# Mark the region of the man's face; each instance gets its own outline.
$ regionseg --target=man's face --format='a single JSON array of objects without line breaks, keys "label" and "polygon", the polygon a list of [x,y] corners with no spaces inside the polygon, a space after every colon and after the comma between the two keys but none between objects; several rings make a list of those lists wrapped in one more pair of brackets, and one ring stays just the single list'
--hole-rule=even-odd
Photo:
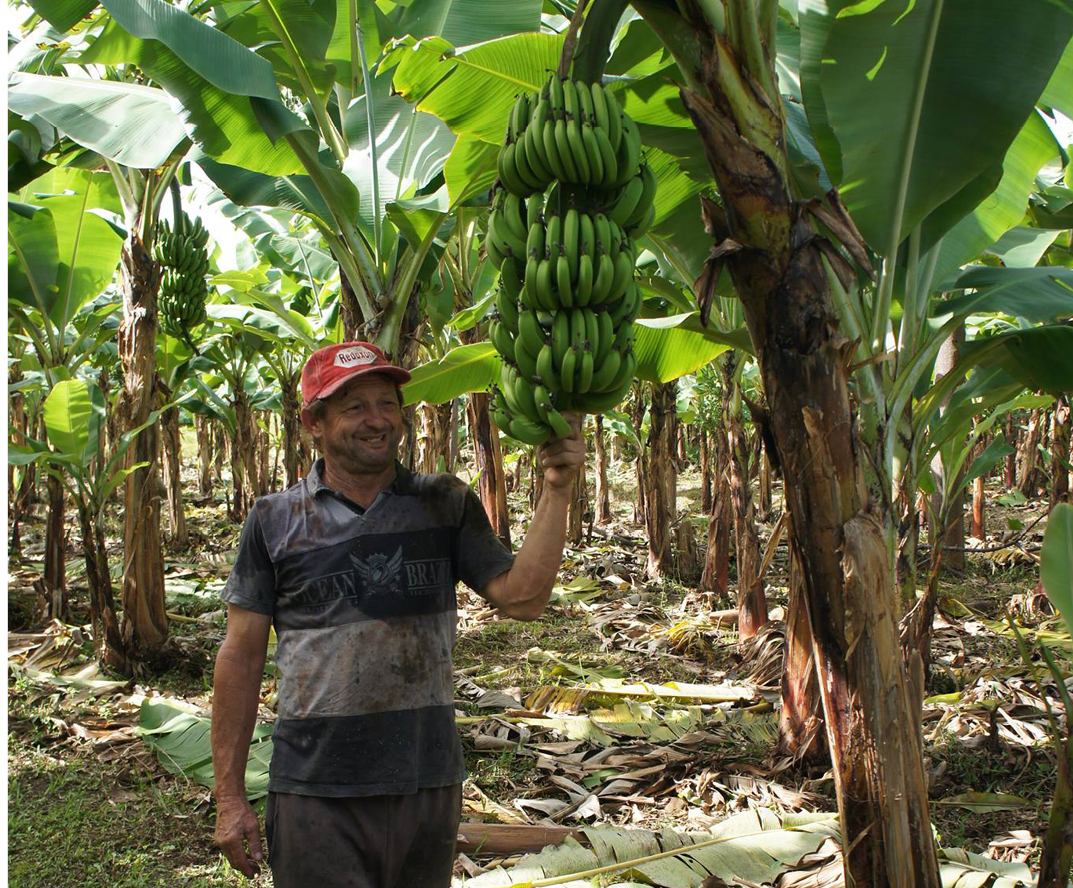
[{"label": "man's face", "polygon": [[320,439],[321,448],[328,463],[350,473],[359,474],[377,473],[394,464],[403,432],[403,419],[395,385],[384,376],[370,374],[353,380],[324,401],[325,407],[320,419],[303,416],[311,433]]}]

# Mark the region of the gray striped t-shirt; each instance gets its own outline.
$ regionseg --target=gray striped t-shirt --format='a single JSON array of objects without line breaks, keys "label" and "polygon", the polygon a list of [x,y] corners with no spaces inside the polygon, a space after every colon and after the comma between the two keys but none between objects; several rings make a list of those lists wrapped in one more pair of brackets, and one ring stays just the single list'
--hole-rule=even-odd
[{"label": "gray striped t-shirt", "polygon": [[460,782],[465,775],[454,718],[452,657],[456,628],[456,584],[460,580],[476,592],[513,565],[513,556],[493,532],[477,495],[455,476],[414,474],[398,463],[396,481],[365,510],[322,483],[323,461],[319,459],[305,479],[283,492],[258,498],[241,533],[236,561],[221,596],[226,602],[272,616],[278,640],[276,661],[281,676],[269,790],[326,797],[401,794]]}]

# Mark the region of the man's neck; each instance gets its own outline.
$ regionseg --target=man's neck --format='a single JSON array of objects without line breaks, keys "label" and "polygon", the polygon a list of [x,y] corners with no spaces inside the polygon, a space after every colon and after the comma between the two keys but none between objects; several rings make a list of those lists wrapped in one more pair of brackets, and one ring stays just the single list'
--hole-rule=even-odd
[{"label": "man's neck", "polygon": [[394,461],[382,471],[373,473],[353,473],[330,463],[326,455],[324,465],[323,480],[325,484],[366,510],[375,500],[381,491],[388,488],[396,478],[396,466]]}]

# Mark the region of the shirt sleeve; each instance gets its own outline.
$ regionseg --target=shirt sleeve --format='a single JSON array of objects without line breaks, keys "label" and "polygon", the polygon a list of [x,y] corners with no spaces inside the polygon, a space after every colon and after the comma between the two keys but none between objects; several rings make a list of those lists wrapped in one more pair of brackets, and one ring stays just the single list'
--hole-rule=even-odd
[{"label": "shirt sleeve", "polygon": [[511,568],[514,562],[514,556],[493,531],[481,501],[475,492],[467,487],[464,494],[461,523],[456,534],[455,545],[459,579],[474,591],[479,592],[493,579]]},{"label": "shirt sleeve", "polygon": [[221,594],[224,601],[261,614],[272,615],[275,609],[276,589],[275,569],[269,556],[257,510],[250,510],[240,536],[235,562]]}]

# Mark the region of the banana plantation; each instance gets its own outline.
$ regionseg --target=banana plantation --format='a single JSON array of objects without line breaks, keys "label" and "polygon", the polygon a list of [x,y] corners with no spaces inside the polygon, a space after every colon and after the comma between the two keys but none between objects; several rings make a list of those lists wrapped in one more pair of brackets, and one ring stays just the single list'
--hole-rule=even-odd
[{"label": "banana plantation", "polygon": [[[214,660],[228,625],[224,589],[244,524],[259,499],[303,482],[321,453],[303,420],[302,368],[318,347],[367,342],[408,371],[398,461],[413,473],[458,475],[478,496],[495,536],[517,550],[545,492],[540,448],[569,436],[581,416],[587,459],[571,490],[563,568],[541,619],[515,622],[459,584],[453,698],[466,769],[453,885],[1067,887],[1073,862],[1073,447],[1073,0],[376,0],[22,0],[8,5],[8,867],[11,886],[251,885],[216,850],[210,725]],[[271,634],[246,773],[246,795],[263,816],[281,681]]]}]

